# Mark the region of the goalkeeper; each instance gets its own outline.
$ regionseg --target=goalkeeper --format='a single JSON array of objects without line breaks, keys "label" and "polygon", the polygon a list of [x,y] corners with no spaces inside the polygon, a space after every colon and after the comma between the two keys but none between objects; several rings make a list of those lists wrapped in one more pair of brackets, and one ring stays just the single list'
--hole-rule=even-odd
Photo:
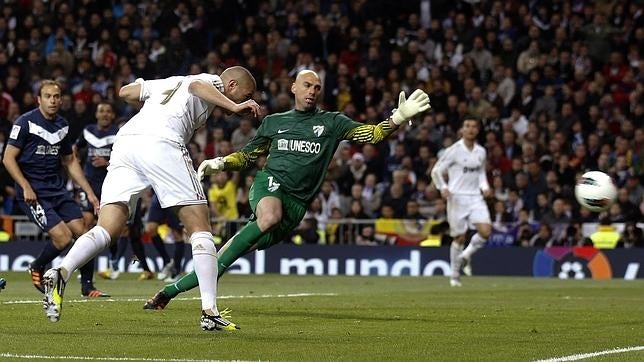
[{"label": "goalkeeper", "polygon": [[[402,123],[431,108],[428,95],[420,89],[415,90],[407,100],[404,91],[400,93],[398,107],[390,118],[375,125],[367,125],[356,122],[339,112],[327,112],[316,108],[322,89],[319,76],[313,70],[300,71],[291,87],[295,100],[295,108],[289,111],[267,116],[258,129],[255,137],[241,150],[226,156],[203,161],[198,170],[198,178],[222,171],[240,170],[253,166],[258,155],[269,154],[265,167],[257,173],[249,193],[249,201],[254,214],[250,221],[218,251],[218,276],[222,275],[239,257],[255,249],[263,250],[283,240],[298,226],[306,211],[308,205],[316,196],[325,177],[328,165],[333,156],[340,141],[349,140],[360,143],[378,143],[395,131]],[[176,282],[166,286],[145,304],[144,309],[163,309],[169,301],[180,293],[199,286],[195,273],[191,272]]]}]

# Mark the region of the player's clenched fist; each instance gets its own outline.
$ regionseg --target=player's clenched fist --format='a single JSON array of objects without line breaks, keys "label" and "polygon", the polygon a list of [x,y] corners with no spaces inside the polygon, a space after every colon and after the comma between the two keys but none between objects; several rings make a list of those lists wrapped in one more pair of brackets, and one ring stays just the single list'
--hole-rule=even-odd
[{"label": "player's clenched fist", "polygon": [[198,169],[197,175],[199,180],[201,181],[205,175],[210,175],[218,172],[223,170],[225,161],[223,157],[216,157],[216,158],[204,160],[200,165]]},{"label": "player's clenched fist", "polygon": [[404,91],[401,91],[399,95],[399,100],[397,109],[393,113],[392,120],[396,125],[400,125],[403,122],[431,108],[429,96],[423,91],[419,89],[416,89],[407,100]]}]

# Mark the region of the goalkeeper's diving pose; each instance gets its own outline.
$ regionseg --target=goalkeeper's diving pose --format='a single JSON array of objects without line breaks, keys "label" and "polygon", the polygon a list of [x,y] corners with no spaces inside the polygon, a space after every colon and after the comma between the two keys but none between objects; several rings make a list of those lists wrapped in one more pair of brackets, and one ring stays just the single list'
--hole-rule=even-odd
[{"label": "goalkeeper's diving pose", "polygon": [[[368,125],[357,122],[338,112],[325,112],[316,107],[322,91],[320,78],[315,72],[308,70],[300,71],[291,87],[295,100],[295,106],[292,110],[267,116],[258,129],[255,137],[241,150],[226,156],[203,161],[198,170],[198,178],[222,171],[240,170],[253,166],[256,158],[264,153],[269,155],[265,167],[257,173],[249,193],[249,200],[253,213],[250,221],[218,251],[218,275],[220,276],[241,256],[256,249],[263,250],[283,240],[297,227],[304,216],[308,205],[317,195],[327,172],[327,168],[341,140],[349,140],[360,143],[378,143],[395,131],[400,124],[430,109],[429,96],[418,88],[406,100],[404,92],[400,93],[398,107],[390,118],[375,125]],[[174,283],[167,285],[145,304],[144,309],[163,309],[171,299],[180,293],[198,286],[198,281],[193,271]]]}]

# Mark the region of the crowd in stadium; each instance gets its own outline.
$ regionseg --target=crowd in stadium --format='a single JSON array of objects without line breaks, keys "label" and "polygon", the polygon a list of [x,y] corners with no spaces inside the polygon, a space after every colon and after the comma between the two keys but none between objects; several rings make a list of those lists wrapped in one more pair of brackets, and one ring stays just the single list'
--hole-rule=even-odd
[{"label": "crowd in stadium", "polygon": [[[71,138],[77,138],[84,126],[95,121],[94,110],[100,100],[114,101],[120,121],[126,122],[137,110],[117,100],[118,89],[139,77],[150,79],[178,74],[219,73],[231,64],[250,69],[259,84],[254,98],[270,114],[292,108],[290,86],[297,71],[315,69],[323,81],[322,109],[342,111],[354,119],[375,124],[390,116],[400,90],[424,89],[430,96],[433,110],[380,145],[341,144],[318,199],[312,203],[303,226],[326,230],[328,219],[347,218],[445,219],[445,203],[431,183],[429,172],[443,149],[457,140],[461,121],[467,113],[482,121],[479,143],[487,149],[489,180],[495,195],[489,201],[493,224],[515,229],[517,246],[583,245],[580,223],[604,221],[626,224],[622,245],[644,247],[641,230],[635,226],[644,213],[644,59],[644,5],[636,1],[601,2],[562,0],[536,1],[387,1],[383,0],[255,1],[55,1],[5,1],[0,16],[0,137],[3,149],[15,118],[36,106],[35,95],[42,79],[56,79],[65,86],[61,114],[69,121]],[[225,115],[218,108],[189,145],[195,163],[238,150],[252,138],[260,120]],[[573,194],[576,177],[590,169],[611,174],[619,189],[617,201],[602,215],[578,207]],[[253,173],[233,175],[231,182],[237,183],[238,217],[249,217],[248,190]],[[0,176],[4,213],[13,214],[13,182],[4,169]],[[364,227],[359,239],[366,243],[374,242],[372,228]]]}]

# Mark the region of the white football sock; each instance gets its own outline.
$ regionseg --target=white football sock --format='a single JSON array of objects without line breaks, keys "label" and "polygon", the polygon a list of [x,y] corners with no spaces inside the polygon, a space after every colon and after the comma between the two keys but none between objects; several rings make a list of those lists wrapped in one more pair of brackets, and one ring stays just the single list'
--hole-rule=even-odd
[{"label": "white football sock", "polygon": [[217,253],[212,234],[209,232],[203,231],[193,233],[190,238],[194,263],[194,269],[198,279],[202,305],[202,310],[207,311],[212,310],[215,316],[219,314],[216,304],[218,264]]},{"label": "white football sock", "polygon": [[461,255],[463,258],[470,259],[473,254],[478,250],[483,247],[486,241],[479,233],[475,233],[472,237],[469,244],[462,253]]},{"label": "white football sock", "polygon": [[463,244],[452,241],[450,248],[450,264],[452,272],[452,278],[457,278],[460,274],[461,263],[458,258],[459,254],[463,251]]},{"label": "white football sock", "polygon": [[86,233],[79,237],[64,258],[60,266],[62,268],[61,273],[66,282],[68,281],[72,274],[80,267],[84,265],[96,256],[109,245],[111,239],[109,234],[103,227],[96,225]]}]

